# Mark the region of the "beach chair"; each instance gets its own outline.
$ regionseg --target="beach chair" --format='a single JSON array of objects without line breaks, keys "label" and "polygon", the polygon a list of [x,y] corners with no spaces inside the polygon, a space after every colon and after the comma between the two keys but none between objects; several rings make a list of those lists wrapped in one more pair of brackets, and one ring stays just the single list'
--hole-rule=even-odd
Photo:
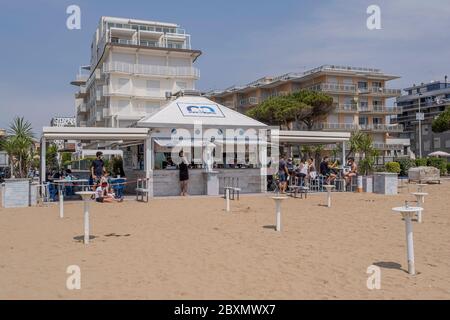
[{"label": "beach chair", "polygon": [[239,186],[239,178],[237,177],[224,177],[224,195],[225,195],[227,190],[231,191],[230,192],[230,200],[235,200],[235,196],[237,196],[237,200],[239,200],[240,193],[241,189]]},{"label": "beach chair", "polygon": [[[146,198],[145,202],[148,202],[149,200],[149,195],[150,191],[149,186],[149,179],[147,178],[139,178],[137,179],[136,196],[136,201],[139,201],[144,202],[144,197]],[[141,199],[138,198],[141,197]]]}]

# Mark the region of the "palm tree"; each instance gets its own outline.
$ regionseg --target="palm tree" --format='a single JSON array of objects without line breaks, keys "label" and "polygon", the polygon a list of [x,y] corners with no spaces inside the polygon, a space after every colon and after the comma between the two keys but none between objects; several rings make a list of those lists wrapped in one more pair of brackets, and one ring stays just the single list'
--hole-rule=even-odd
[{"label": "palm tree", "polygon": [[27,176],[28,168],[32,159],[33,154],[32,153],[33,135],[31,123],[27,121],[22,117],[15,117],[8,130],[8,136],[0,142],[2,147],[7,153],[10,159],[12,168],[12,174],[20,178],[24,178]]}]

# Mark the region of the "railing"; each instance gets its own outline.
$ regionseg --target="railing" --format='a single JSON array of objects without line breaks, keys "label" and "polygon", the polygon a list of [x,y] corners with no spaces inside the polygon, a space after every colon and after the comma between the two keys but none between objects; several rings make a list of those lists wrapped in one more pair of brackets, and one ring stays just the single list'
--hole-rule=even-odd
[{"label": "railing", "polygon": [[359,130],[368,131],[391,132],[403,132],[403,125],[399,124],[381,124],[361,125],[350,123],[318,123],[313,126],[313,130],[339,130],[352,131]]},{"label": "railing", "polygon": [[309,88],[310,90],[317,91],[335,92],[339,92],[356,93],[356,86],[354,85],[344,85],[332,83],[323,83],[316,85]]},{"label": "railing", "polygon": [[388,132],[402,132],[404,128],[403,125],[399,124],[371,124],[367,125],[360,125],[360,129],[364,131],[369,131]]},{"label": "railing", "polygon": [[373,147],[378,150],[402,150],[404,146],[402,144],[398,144],[380,143],[373,143]]},{"label": "railing", "polygon": [[106,96],[112,96],[117,95],[115,96],[137,97],[144,97],[142,98],[149,97],[161,99],[160,98],[165,98],[163,90],[158,89],[136,88],[136,86],[133,90],[129,89],[115,89],[109,85],[104,85],[103,88],[103,95]]},{"label": "railing", "polygon": [[304,71],[304,75],[312,74],[315,73],[326,70],[333,71],[344,71],[349,72],[347,71],[360,72],[379,73],[382,71],[379,69],[370,68],[358,67],[345,66],[333,65],[325,65],[318,67],[305,72]]},{"label": "railing", "polygon": [[401,94],[401,90],[399,89],[391,89],[380,87],[370,87],[372,88],[368,89],[370,93],[378,94],[383,95],[396,96],[400,96]]},{"label": "railing", "polygon": [[150,65],[134,64],[118,62],[111,62],[103,65],[103,72],[120,72],[130,74],[150,75],[161,76],[185,77],[189,77],[200,78],[200,70],[194,67],[178,67],[164,66]]},{"label": "railing", "polygon": [[250,98],[242,99],[241,99],[239,104],[240,106],[253,105],[258,105],[256,104],[260,103],[260,99],[257,97],[248,97]]},{"label": "railing", "polygon": [[87,111],[86,103],[82,103],[78,105],[77,110],[77,114],[88,112]]},{"label": "railing", "polygon": [[384,106],[380,105],[369,105],[367,106],[360,106],[359,109],[360,112],[369,113],[383,113],[394,114],[398,114],[402,112],[402,108],[400,107],[389,106],[389,107]]},{"label": "railing", "polygon": [[161,48],[184,49],[190,49],[190,44],[189,46],[185,40],[183,43],[176,43],[172,42],[166,38],[164,39],[165,41],[161,43],[162,42],[151,40],[141,40],[139,41],[135,39],[110,38],[109,43],[118,44],[129,45],[149,47],[156,48]]},{"label": "railing", "polygon": [[335,111],[342,112],[349,112],[353,113],[358,112],[358,108],[357,105],[353,104],[339,104],[341,105],[336,105],[335,110]]},{"label": "railing", "polygon": [[342,130],[351,131],[358,130],[359,128],[359,126],[355,124],[339,123],[320,123],[313,126],[313,130]]}]

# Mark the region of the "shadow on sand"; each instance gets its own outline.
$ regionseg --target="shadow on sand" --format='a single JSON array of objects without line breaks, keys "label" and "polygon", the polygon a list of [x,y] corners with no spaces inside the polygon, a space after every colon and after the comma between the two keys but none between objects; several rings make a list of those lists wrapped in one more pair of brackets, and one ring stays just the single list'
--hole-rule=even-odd
[{"label": "shadow on sand", "polygon": [[390,269],[394,269],[402,271],[406,273],[408,273],[408,271],[402,268],[401,264],[394,262],[386,262],[380,261],[382,262],[376,262],[372,264],[381,268]]}]

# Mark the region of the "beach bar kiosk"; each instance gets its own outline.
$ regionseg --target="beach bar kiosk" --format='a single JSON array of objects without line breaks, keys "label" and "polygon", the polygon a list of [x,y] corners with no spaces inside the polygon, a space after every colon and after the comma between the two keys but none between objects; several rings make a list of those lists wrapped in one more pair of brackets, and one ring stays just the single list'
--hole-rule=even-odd
[{"label": "beach bar kiosk", "polygon": [[231,183],[240,188],[242,193],[265,192],[267,184],[267,176],[265,172],[267,161],[267,144],[268,126],[262,123],[197,94],[180,93],[164,107],[159,111],[137,122],[137,128],[148,128],[148,137],[144,147],[146,167],[146,175],[149,180],[150,196],[175,196],[180,194],[178,164],[182,161],[178,154],[182,150],[190,166],[188,191],[189,195],[216,195],[224,193],[224,187]]}]

